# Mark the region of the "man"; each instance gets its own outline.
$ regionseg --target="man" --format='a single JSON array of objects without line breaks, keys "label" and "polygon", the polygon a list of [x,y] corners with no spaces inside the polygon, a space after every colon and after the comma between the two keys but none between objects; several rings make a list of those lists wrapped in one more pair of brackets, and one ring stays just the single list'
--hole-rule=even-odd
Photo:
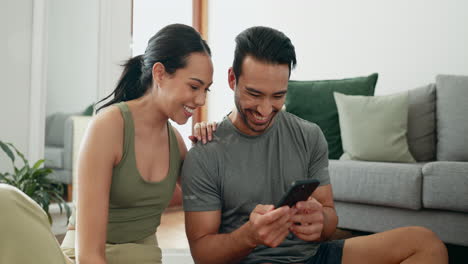
[{"label": "man", "polygon": [[[213,141],[205,145],[199,144],[191,149],[186,158],[182,173],[186,230],[195,263],[402,263],[448,263],[445,245],[430,231],[419,227],[407,227],[367,236],[335,241],[327,241],[335,232],[338,220],[334,207],[333,196],[328,173],[327,144],[319,126],[282,111],[291,70],[296,64],[295,51],[291,41],[282,32],[266,27],[252,27],[237,35],[234,63],[228,74],[229,87],[234,91],[236,108],[218,125]],[[281,197],[293,180],[312,178],[320,180],[320,186],[307,201],[299,202],[292,208],[285,206],[277,208],[273,206]]]}]

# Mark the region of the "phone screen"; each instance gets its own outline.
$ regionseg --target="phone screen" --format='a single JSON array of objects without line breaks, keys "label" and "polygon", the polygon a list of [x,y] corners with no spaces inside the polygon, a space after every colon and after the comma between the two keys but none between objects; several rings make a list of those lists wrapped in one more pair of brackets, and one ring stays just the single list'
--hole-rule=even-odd
[{"label": "phone screen", "polygon": [[307,200],[319,185],[319,181],[314,179],[307,179],[293,182],[290,188],[276,205],[276,208],[286,205],[292,207],[298,202]]}]

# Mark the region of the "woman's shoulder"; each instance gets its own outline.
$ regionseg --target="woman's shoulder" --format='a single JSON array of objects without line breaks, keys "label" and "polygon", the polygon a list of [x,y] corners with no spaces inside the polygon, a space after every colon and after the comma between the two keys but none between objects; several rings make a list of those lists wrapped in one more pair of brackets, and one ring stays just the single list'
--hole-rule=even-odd
[{"label": "woman's shoulder", "polygon": [[187,152],[187,148],[185,144],[185,142],[181,134],[180,133],[174,126],[170,125],[171,128],[174,133],[177,140],[179,150],[181,157],[182,160],[185,159],[186,154]]},{"label": "woman's shoulder", "polygon": [[92,119],[90,123],[89,128],[93,132],[101,134],[104,133],[109,136],[114,135],[119,132],[121,132],[124,126],[124,121],[122,116],[121,111],[116,105],[112,105],[103,109],[96,114]]}]

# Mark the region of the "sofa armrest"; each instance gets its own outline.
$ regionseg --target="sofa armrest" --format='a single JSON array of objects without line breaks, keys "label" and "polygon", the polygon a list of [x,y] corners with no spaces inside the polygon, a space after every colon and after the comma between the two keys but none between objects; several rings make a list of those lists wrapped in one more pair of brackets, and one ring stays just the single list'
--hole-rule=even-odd
[{"label": "sofa armrest", "polygon": [[[81,142],[85,134],[85,132],[92,117],[90,116],[85,116],[75,115],[69,117],[65,123],[64,146],[64,165],[65,169],[70,170],[72,175],[72,183],[75,189],[76,187],[76,181],[77,161],[78,153],[80,148]],[[72,198],[75,200],[75,197]]]}]

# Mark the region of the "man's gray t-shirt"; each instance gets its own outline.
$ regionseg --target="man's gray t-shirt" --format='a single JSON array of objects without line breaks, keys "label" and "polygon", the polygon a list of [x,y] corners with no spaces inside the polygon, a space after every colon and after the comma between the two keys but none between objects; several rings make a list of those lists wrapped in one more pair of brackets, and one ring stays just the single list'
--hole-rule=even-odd
[{"label": "man's gray t-shirt", "polygon": [[[277,203],[293,181],[308,178],[314,178],[319,180],[322,186],[330,183],[328,168],[328,155],[327,144],[322,132],[318,126],[286,112],[279,111],[271,127],[261,135],[255,136],[245,135],[238,130],[227,117],[218,125],[212,141],[207,144],[198,144],[191,149],[185,159],[182,171],[183,204],[185,211],[212,211],[221,210],[222,216],[219,233],[231,233],[248,221],[250,214],[258,204],[273,204]],[[268,262],[281,263],[302,262],[314,255],[318,247],[318,243],[306,242],[290,234],[281,245],[276,248],[271,248],[264,246],[258,246],[241,263],[257,263]]]}]

